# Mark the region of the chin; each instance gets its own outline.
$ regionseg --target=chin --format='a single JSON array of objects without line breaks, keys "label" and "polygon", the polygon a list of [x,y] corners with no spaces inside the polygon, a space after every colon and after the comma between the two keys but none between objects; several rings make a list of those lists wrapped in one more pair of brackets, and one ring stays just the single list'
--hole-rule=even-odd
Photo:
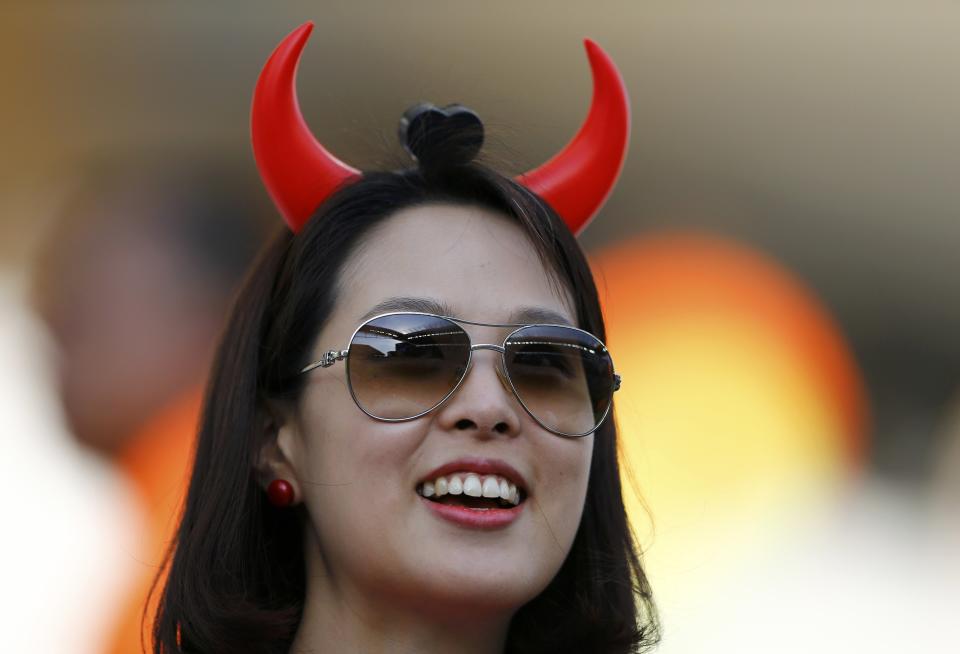
[{"label": "chin", "polygon": [[480,613],[499,614],[511,614],[538,595],[549,583],[559,568],[545,569],[543,557],[536,559],[529,550],[521,555],[512,556],[495,552],[481,553],[468,551],[450,556],[434,555],[426,568],[411,572],[410,581],[416,580],[412,596],[424,599],[424,608],[433,612],[438,607],[442,607],[453,616],[458,613],[476,616]]}]

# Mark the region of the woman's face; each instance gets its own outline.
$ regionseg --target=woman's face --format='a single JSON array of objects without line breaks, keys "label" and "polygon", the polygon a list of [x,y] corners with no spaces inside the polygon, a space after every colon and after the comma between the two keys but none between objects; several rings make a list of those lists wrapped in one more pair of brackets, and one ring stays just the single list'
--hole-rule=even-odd
[{"label": "woman's face", "polygon": [[[594,436],[570,440],[545,431],[527,414],[497,375],[498,352],[481,349],[474,352],[472,367],[459,389],[442,406],[417,420],[395,423],[380,422],[364,414],[352,401],[343,364],[311,372],[299,405],[284,418],[277,437],[310,518],[308,568],[323,573],[334,587],[352,597],[392,603],[440,614],[509,614],[541,592],[557,572],[570,548],[583,511]],[[337,305],[313,347],[316,360],[326,351],[345,349],[354,330],[371,311],[402,310],[410,297],[440,305],[448,316],[489,323],[524,322],[522,315],[549,312],[575,326],[571,299],[558,289],[520,229],[493,212],[473,207],[433,204],[405,210],[383,222],[351,257],[342,273]],[[523,499],[512,520],[483,524],[438,512],[417,490],[442,475],[452,482],[453,473],[477,473],[480,481],[499,469],[501,477],[520,486]],[[509,329],[465,325],[473,343],[501,343]]]}]

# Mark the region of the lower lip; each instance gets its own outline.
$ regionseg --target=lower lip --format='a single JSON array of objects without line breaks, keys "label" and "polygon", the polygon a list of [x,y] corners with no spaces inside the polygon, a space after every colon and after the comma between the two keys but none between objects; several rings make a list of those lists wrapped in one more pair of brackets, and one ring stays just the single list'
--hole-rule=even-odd
[{"label": "lower lip", "polygon": [[496,529],[506,527],[517,519],[521,513],[524,503],[520,504],[513,508],[507,509],[492,509],[480,510],[459,506],[442,504],[431,501],[421,496],[420,500],[439,517],[460,526],[475,529]]}]

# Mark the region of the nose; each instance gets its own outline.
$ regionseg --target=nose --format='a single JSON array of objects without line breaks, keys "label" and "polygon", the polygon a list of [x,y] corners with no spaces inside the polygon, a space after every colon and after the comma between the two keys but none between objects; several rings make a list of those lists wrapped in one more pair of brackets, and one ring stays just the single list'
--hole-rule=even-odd
[{"label": "nose", "polygon": [[501,359],[496,351],[483,352],[478,348],[474,352],[470,367],[455,394],[440,407],[437,419],[442,429],[449,431],[469,432],[480,437],[490,437],[498,434],[510,436],[518,434],[520,430],[522,410],[499,366]]}]

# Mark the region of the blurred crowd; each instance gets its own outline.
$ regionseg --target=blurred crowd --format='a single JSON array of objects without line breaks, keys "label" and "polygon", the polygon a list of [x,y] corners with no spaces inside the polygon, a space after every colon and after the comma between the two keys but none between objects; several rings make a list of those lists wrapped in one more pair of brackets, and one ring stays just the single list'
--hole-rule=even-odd
[{"label": "blurred crowd", "polygon": [[[29,535],[4,562],[7,590],[35,587],[36,602],[26,601],[18,589],[3,598],[17,616],[14,652],[94,651],[124,653],[139,651],[144,603],[164,556],[186,483],[206,372],[235,289],[274,222],[250,178],[225,162],[170,162],[145,156],[89,163],[77,178],[68,181],[28,282],[4,279],[2,349],[12,354],[4,385],[4,445],[17,454],[4,459],[16,482],[10,488],[26,492],[7,524],[27,523]],[[33,578],[44,560],[55,560],[54,577],[38,587]],[[56,629],[42,629],[51,618],[64,626]],[[67,597],[50,603],[49,594]]]}]

